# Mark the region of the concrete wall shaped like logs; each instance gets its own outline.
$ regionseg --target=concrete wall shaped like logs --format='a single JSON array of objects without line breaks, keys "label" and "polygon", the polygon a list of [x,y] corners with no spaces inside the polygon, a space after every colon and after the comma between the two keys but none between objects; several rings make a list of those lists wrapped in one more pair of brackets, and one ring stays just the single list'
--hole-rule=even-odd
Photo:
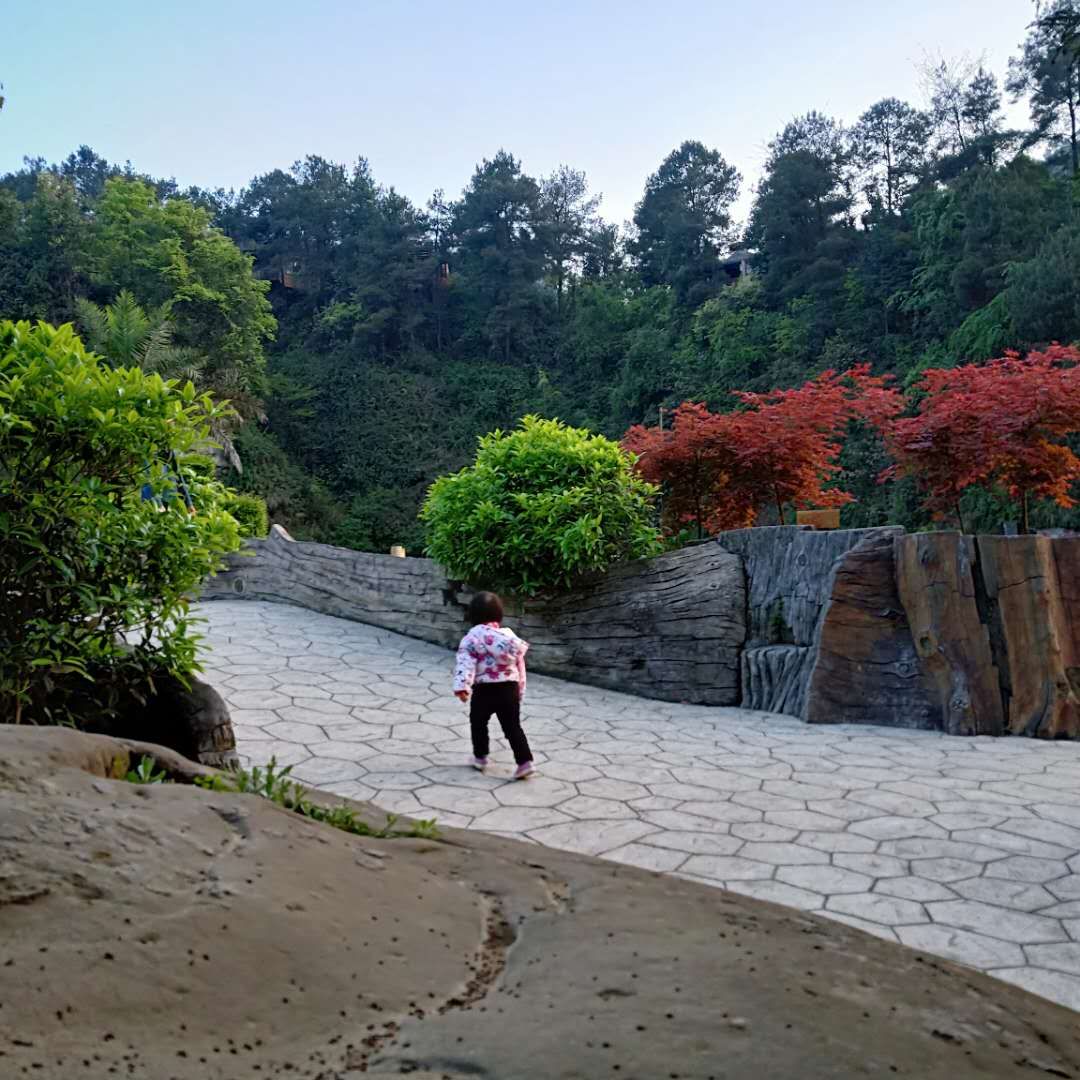
[{"label": "concrete wall shaped like logs", "polygon": [[[740,698],[739,662],[745,639],[746,591],[741,558],[710,542],[618,567],[560,598],[507,601],[507,620],[531,645],[530,670],[665,700],[717,705],[737,705]],[[228,569],[206,584],[203,599],[252,599],[282,602],[378,626],[448,647],[455,646],[466,628],[465,608],[472,590],[448,578],[433,560],[361,553],[324,545],[289,540],[282,530],[275,529],[267,540],[250,542],[245,552],[231,559]]]},{"label": "concrete wall shaped like logs", "polygon": [[[780,527],[734,531],[708,542],[614,569],[564,596],[508,602],[508,619],[533,645],[530,663],[534,671],[659,699],[783,712],[816,723],[871,723],[963,734],[1080,736],[1080,537],[965,537],[955,533],[904,534],[899,528],[822,532]],[[370,554],[294,541],[276,527],[267,541],[255,541],[203,590],[206,599],[239,597],[286,602],[453,647],[465,628],[464,609],[472,590],[446,576],[432,560]]]}]

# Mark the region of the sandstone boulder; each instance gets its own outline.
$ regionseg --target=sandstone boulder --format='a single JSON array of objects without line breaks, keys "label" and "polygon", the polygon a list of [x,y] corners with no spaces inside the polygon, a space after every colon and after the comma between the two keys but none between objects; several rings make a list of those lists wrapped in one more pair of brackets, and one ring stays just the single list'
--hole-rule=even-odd
[{"label": "sandstone boulder", "polygon": [[[505,839],[450,830],[441,841],[367,839],[336,831],[250,795],[211,793],[186,785],[132,785],[116,779],[147,748],[67,730],[0,728],[0,1077],[107,1080],[116,1076],[209,1080],[249,1077],[339,1080],[396,1076],[590,1080],[600,1077],[799,1077],[806,1080],[902,1075],[928,1080],[987,1080],[1080,1075],[1080,1032],[1075,1014],[1007,984],[825,920],[691,882]],[[200,769],[161,751],[162,764],[189,777]]]},{"label": "sandstone boulder", "polygon": [[894,549],[895,536],[883,532],[867,534],[857,545],[839,557],[833,573],[832,592],[817,633],[804,717],[810,723],[872,723],[898,727],[938,730],[942,725],[942,711],[919,661],[905,609],[898,594]]}]

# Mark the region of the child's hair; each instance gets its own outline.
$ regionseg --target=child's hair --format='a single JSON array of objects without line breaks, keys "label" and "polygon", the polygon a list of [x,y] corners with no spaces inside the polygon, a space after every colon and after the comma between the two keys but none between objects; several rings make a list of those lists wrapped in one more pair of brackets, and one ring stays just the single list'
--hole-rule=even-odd
[{"label": "child's hair", "polygon": [[471,598],[468,608],[468,619],[472,625],[480,625],[493,622],[501,622],[504,614],[502,601],[497,594],[490,592],[478,592]]}]

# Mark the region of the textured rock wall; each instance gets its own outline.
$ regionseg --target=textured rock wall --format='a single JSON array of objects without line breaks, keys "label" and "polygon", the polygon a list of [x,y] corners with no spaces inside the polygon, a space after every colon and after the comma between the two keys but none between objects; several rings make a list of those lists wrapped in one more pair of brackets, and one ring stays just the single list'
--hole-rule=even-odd
[{"label": "textured rock wall", "polygon": [[940,729],[942,724],[941,706],[930,686],[916,650],[904,605],[898,593],[893,546],[904,539],[883,530],[866,533],[856,545],[836,559],[830,602],[819,625],[813,648],[812,667],[802,717],[812,723],[875,723],[907,728]]},{"label": "textured rock wall", "polygon": [[[743,707],[790,714],[806,719],[810,711],[810,679],[819,664],[822,623],[833,602],[835,582],[845,556],[862,545],[877,541],[888,544],[904,531],[897,527],[863,530],[816,531],[792,526],[735,530],[718,536],[716,544],[743,559],[747,584],[747,647],[742,659]],[[840,678],[834,686],[826,687],[824,670],[818,682],[818,692],[829,696],[814,711],[816,722],[870,722],[858,698],[847,697],[854,691]],[[829,670],[833,678],[853,674],[851,663],[840,673],[843,648],[833,636],[830,646],[838,651],[837,661]],[[848,701],[850,707],[835,707]]]},{"label": "textured rock wall", "polygon": [[[666,700],[722,705],[738,704],[740,696],[739,663],[745,637],[745,587],[741,559],[717,546],[707,543],[619,568],[568,596],[553,600],[508,603],[508,620],[531,644],[531,670]],[[471,591],[446,577],[433,561],[360,553],[318,544],[292,542],[278,529],[266,541],[255,541],[204,589],[204,599],[245,598],[289,603],[374,625],[446,646],[456,645],[465,628],[464,609]]]},{"label": "textured rock wall", "polygon": [[[717,537],[715,544],[743,559],[747,583],[747,643],[749,647],[783,643],[810,647],[814,643],[821,617],[830,600],[838,559],[869,536],[903,534],[900,527],[864,530],[814,531],[793,526],[733,530]],[[778,641],[778,628],[782,635]]]}]

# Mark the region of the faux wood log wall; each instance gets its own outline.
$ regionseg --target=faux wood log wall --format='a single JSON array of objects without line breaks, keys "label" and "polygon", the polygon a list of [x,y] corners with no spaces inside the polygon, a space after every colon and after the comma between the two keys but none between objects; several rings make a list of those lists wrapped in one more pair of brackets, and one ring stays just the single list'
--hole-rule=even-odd
[{"label": "faux wood log wall", "polygon": [[665,700],[718,705],[738,705],[740,698],[740,656],[745,640],[746,593],[742,563],[739,557],[708,543],[616,568],[593,583],[552,601],[511,604],[509,618],[531,645],[532,667],[547,673]]},{"label": "faux wood log wall", "polygon": [[896,574],[899,595],[911,627],[912,637],[925,679],[936,702],[941,728],[951,734],[1001,734],[1003,729],[1003,705],[988,626],[984,625],[976,592],[975,539],[955,533],[927,533],[901,537],[896,542]]},{"label": "faux wood log wall", "polygon": [[810,646],[775,644],[746,648],[743,653],[741,666],[742,684],[741,706],[748,709],[788,714],[802,718],[805,714],[807,686],[816,651]]},{"label": "faux wood log wall", "polygon": [[[1080,737],[1080,538],[966,537],[948,533],[904,535],[899,528],[823,533],[784,527],[728,532],[713,542],[619,568],[565,598],[510,606],[513,625],[533,643],[533,670],[655,698],[786,712],[816,723],[873,723],[942,730],[954,734],[1022,734],[1046,737]],[[294,543],[277,530],[205,587],[206,599],[243,597],[292,603],[452,647],[463,631],[468,590],[446,577],[432,561],[359,553],[318,544]]]},{"label": "faux wood log wall", "polygon": [[[508,621],[531,643],[530,668],[535,671],[666,700],[719,705],[738,704],[740,696],[739,660],[745,639],[745,582],[740,558],[709,543],[621,567],[565,597],[546,602],[508,602]],[[323,545],[291,541],[278,529],[266,541],[255,541],[203,590],[204,599],[245,598],[284,602],[378,626],[445,646],[455,646],[466,627],[464,609],[472,591],[447,578],[433,561],[360,553]]]},{"label": "faux wood log wall", "polygon": [[1050,538],[1042,536],[1006,537],[987,536],[978,538],[978,584],[984,597],[984,611],[989,625],[1004,712],[1004,721],[1011,733],[1052,737],[1080,735],[1080,538]]},{"label": "faux wood log wall", "polygon": [[449,647],[457,644],[462,632],[462,610],[457,600],[458,585],[449,581],[431,560],[362,553],[328,545],[293,541],[276,525],[267,540],[250,541],[244,551],[230,558],[228,569],[206,583],[202,595],[204,599],[249,599],[286,603],[330,615],[367,623]]}]

